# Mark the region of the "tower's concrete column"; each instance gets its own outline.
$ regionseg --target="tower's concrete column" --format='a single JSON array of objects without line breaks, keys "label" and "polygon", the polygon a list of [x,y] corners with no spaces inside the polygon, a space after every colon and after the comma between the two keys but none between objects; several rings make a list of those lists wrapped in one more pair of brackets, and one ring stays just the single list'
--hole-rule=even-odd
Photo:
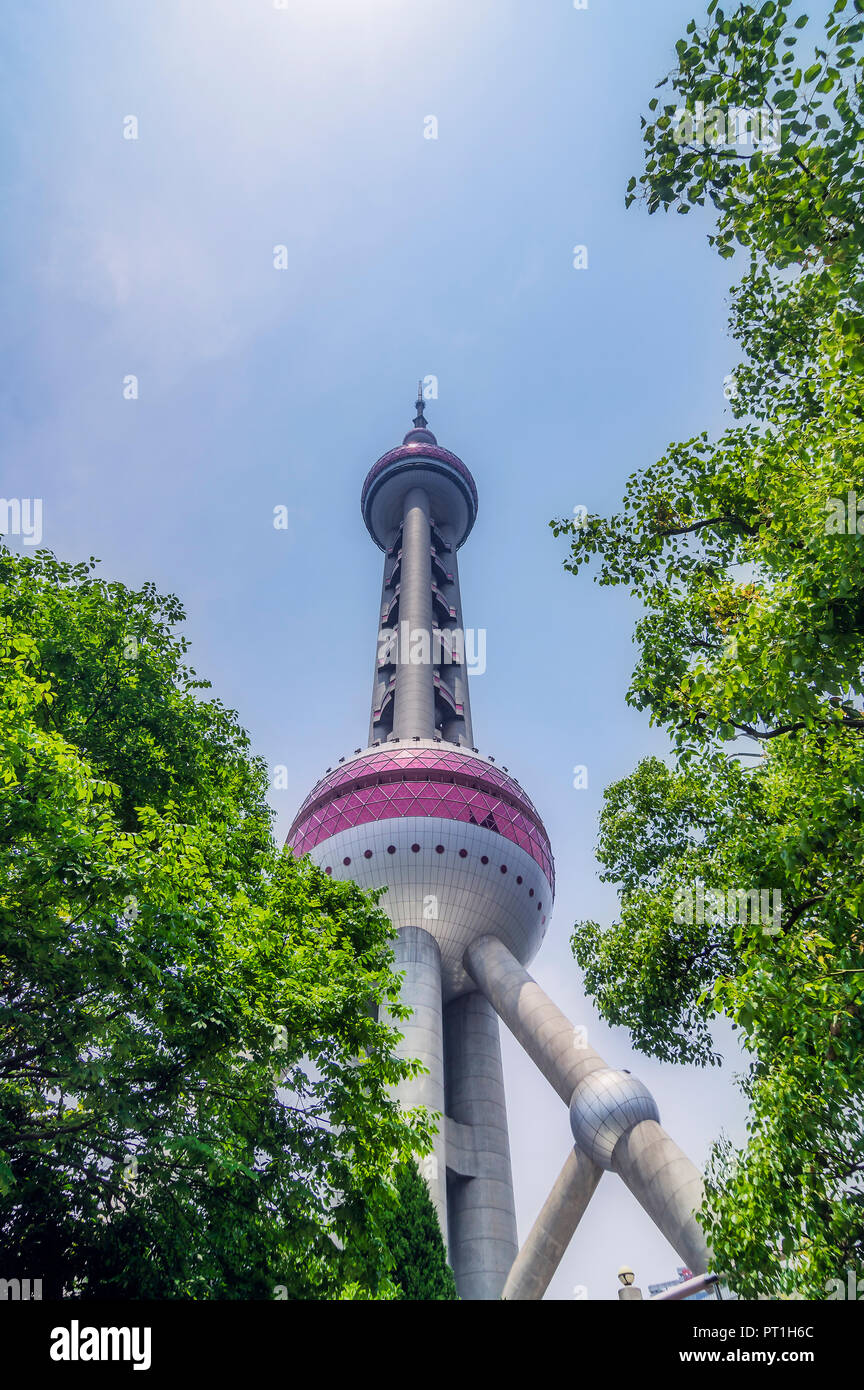
[{"label": "tower's concrete column", "polygon": [[615,1145],[611,1165],[669,1241],[694,1273],[705,1273],[709,1267],[705,1236],[691,1215],[701,1205],[703,1192],[702,1178],[697,1169],[656,1121],[647,1118],[625,1133]]},{"label": "tower's concrete column", "polygon": [[[409,490],[404,501],[399,613],[400,648],[396,676],[393,734],[400,739],[415,736],[433,740],[435,732],[435,712],[432,655],[433,612],[432,599],[430,506],[426,490],[416,487]],[[402,637],[425,632],[425,653],[413,647],[414,655],[425,655],[427,660],[411,661],[412,647]]]},{"label": "tower's concrete column", "polygon": [[568,1106],[576,1086],[593,1070],[605,1069],[606,1064],[597,1052],[585,1043],[583,1036],[533,979],[499,939],[492,937],[485,937],[467,947],[464,960],[466,970],[563,1101]]},{"label": "tower's concrete column", "polygon": [[449,1255],[460,1297],[466,1300],[498,1300],[518,1248],[498,1019],[486,998],[475,992],[453,999],[445,1009],[445,1047],[448,1127],[451,1120],[467,1128],[470,1152],[469,1173],[448,1170]]},{"label": "tower's concrete column", "polygon": [[443,1033],[440,952],[437,943],[430,934],[415,926],[406,926],[399,931],[394,944],[394,972],[405,974],[399,1000],[413,1012],[409,1020],[396,1020],[384,1013],[384,1021],[398,1029],[404,1037],[395,1050],[397,1057],[419,1059],[429,1072],[400,1083],[395,1090],[396,1099],[406,1110],[421,1105],[440,1115],[433,1152],[421,1161],[421,1168],[437,1212],[445,1244],[447,1240],[446,1164],[444,1124],[445,1103],[444,1090]]},{"label": "tower's concrete column", "polygon": [[702,1199],[702,1179],[697,1169],[660,1126],[656,1105],[646,1087],[629,1073],[611,1069],[595,1051],[585,1045],[571,1024],[497,937],[486,936],[468,946],[464,959],[466,970],[568,1106],[576,1145],[601,1168],[617,1171],[654,1222],[695,1273],[708,1270],[710,1258],[703,1231],[694,1217]]},{"label": "tower's concrete column", "polygon": [[503,1292],[504,1299],[510,1301],[541,1300],[567,1248],[602,1175],[602,1169],[577,1148],[573,1148],[510,1271]]}]

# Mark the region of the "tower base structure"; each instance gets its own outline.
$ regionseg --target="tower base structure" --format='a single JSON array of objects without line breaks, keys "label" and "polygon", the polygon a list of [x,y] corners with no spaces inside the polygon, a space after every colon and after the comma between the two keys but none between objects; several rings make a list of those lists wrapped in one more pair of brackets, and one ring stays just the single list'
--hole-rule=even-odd
[{"label": "tower base structure", "polygon": [[435,937],[419,927],[405,926],[398,932],[394,946],[394,969],[403,976],[401,1001],[413,1010],[410,1020],[393,1023],[403,1035],[396,1052],[402,1057],[420,1059],[427,1072],[398,1086],[395,1098],[406,1108],[422,1105],[440,1116],[433,1151],[420,1162],[436,1210],[461,1299],[490,1300],[499,1299],[518,1248],[498,1019],[489,1001],[476,988],[443,1004],[440,953]]},{"label": "tower base structure", "polygon": [[[399,1098],[405,1105],[426,1105],[440,1116],[435,1149],[423,1164],[461,1298],[469,1300],[541,1300],[604,1172],[616,1172],[694,1274],[709,1270],[710,1253],[695,1215],[702,1201],[702,1179],[697,1169],[660,1125],[656,1104],[647,1088],[628,1072],[611,1069],[496,936],[481,937],[466,948],[463,965],[476,988],[443,1004],[437,942],[419,927],[405,927],[397,934],[396,969],[404,974],[403,999],[416,1012],[404,1029],[400,1055],[418,1057],[429,1072],[400,1088]],[[498,1022],[501,1018],[569,1109],[574,1146],[522,1249],[518,1249]]]}]

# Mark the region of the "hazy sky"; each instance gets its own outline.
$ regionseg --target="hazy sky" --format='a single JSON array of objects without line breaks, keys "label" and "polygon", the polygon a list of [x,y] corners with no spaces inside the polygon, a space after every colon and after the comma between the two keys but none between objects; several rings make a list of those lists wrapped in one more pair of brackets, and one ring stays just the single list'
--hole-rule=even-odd
[{"label": "hazy sky", "polygon": [[[707,246],[708,216],[662,217],[622,205],[626,180],[641,168],[640,116],[700,0],[593,0],[581,11],[569,0],[254,0],[30,0],[2,17],[6,309],[2,317],[3,496],[43,498],[43,543],[68,560],[97,555],[107,576],[181,595],[195,667],[240,715],[270,767],[287,764],[289,789],[272,792],[280,837],[322,770],[366,740],[382,559],[360,522],[359,493],[367,468],[409,428],[417,377],[437,375],[440,396],[427,407],[431,429],[472,468],[481,498],[478,522],[459,559],[466,625],[487,630],[487,670],[470,682],[476,742],[517,775],[543,816],[556,854],[559,898],[534,974],[612,1065],[629,1067],[653,1088],[665,1127],[699,1165],[721,1128],[741,1139],[744,1108],[732,1075],[741,1065],[729,1028],[719,1030],[728,1058],[722,1070],[673,1068],[636,1056],[625,1033],[604,1027],[583,997],[567,939],[576,918],[614,919],[617,895],[599,882],[593,852],[603,788],[665,742],[626,702],[636,602],[565,573],[547,522],[582,503],[598,513],[615,507],[629,473],[659,458],[670,440],[724,427],[723,379],[736,360],[726,329],[726,293],[738,271]],[[548,1295],[615,1298],[617,1267],[630,1262],[642,1285],[672,1277],[679,1259],[615,1177],[606,1174]],[[503,1034],[520,1238],[526,1234],[572,1143],[566,1110],[507,1034]],[[588,765],[589,789],[573,790],[574,765]],[[573,269],[573,246],[588,247],[588,269]],[[277,506],[289,508],[288,531],[272,526]],[[287,247],[287,269],[274,269],[274,246]],[[138,399],[123,398],[128,376],[138,377]],[[438,139],[423,138],[435,115]]]}]

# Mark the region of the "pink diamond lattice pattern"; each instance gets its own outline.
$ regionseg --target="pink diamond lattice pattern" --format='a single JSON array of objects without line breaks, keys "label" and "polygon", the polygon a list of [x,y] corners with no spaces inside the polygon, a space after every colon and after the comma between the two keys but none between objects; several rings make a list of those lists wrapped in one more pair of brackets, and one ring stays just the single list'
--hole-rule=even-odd
[{"label": "pink diamond lattice pattern", "polygon": [[542,868],[554,892],[554,864],[548,837],[536,810],[517,782],[500,770],[457,750],[403,749],[372,754],[340,767],[320,781],[303,803],[286,840],[298,855],[304,854],[324,840],[348,828],[396,817],[444,817],[457,822],[480,825],[501,835],[524,849]]}]

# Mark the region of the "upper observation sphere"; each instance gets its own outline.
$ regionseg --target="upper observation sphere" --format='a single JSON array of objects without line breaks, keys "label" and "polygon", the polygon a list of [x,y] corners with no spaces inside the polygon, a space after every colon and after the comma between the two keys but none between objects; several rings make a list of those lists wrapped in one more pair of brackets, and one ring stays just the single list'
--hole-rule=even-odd
[{"label": "upper observation sphere", "polygon": [[476,485],[468,468],[456,455],[438,445],[436,437],[428,428],[421,388],[418,392],[417,410],[412,429],[405,435],[402,444],[382,455],[371,468],[364,482],[361,497],[361,509],[366,526],[378,546],[386,551],[401,522],[406,494],[414,487],[422,488],[428,494],[433,519],[456,548],[462,545],[469,534],[476,518],[478,503]]}]

